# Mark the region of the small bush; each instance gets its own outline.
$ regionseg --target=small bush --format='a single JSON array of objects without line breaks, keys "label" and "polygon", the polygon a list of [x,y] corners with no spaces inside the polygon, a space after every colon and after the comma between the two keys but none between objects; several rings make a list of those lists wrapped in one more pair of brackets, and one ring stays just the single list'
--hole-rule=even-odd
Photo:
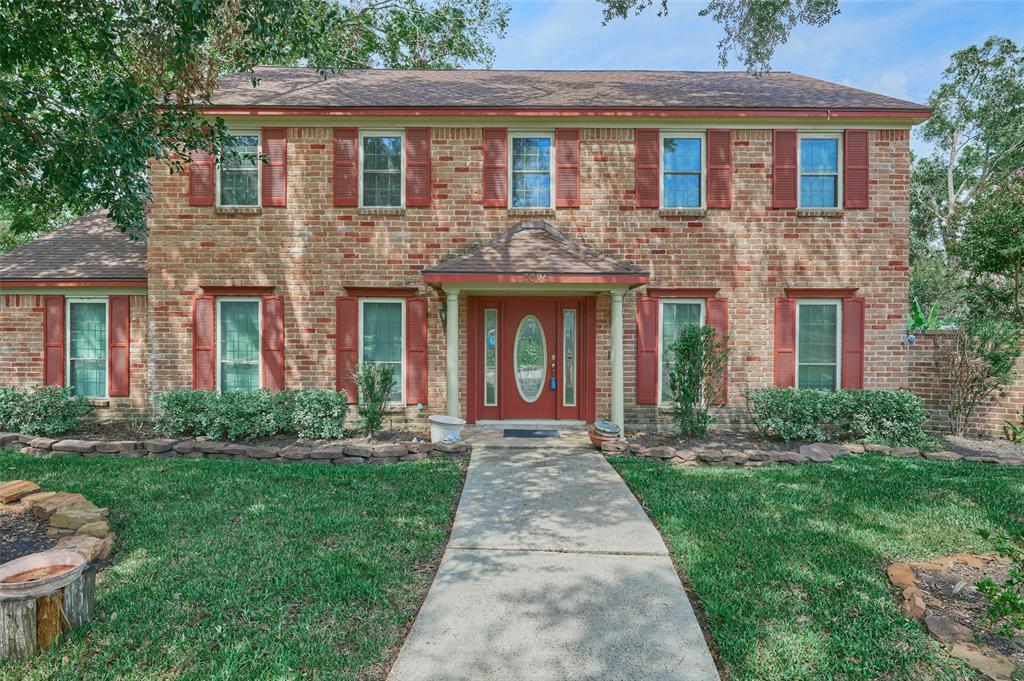
[{"label": "small bush", "polygon": [[1015,542],[1002,529],[993,534],[986,531],[980,532],[985,539],[990,539],[995,543],[998,554],[1010,560],[1007,578],[1000,584],[990,578],[986,578],[976,583],[976,587],[989,603],[984,620],[1009,641],[1013,641],[1018,631],[1024,631],[1024,548],[1019,541]]},{"label": "small bush", "polygon": [[292,420],[294,431],[299,437],[307,439],[338,439],[343,437],[343,425],[349,410],[347,393],[322,390],[305,390],[295,392],[293,401]]},{"label": "small bush", "polygon": [[937,443],[920,428],[926,418],[922,400],[909,392],[882,390],[841,390],[837,391],[801,390],[790,388],[764,388],[747,391],[748,404],[754,424],[763,434],[786,441],[833,441],[875,443],[893,446],[912,446],[924,449],[934,449]]},{"label": "small bush", "polygon": [[78,428],[80,419],[91,411],[92,407],[85,397],[73,395],[70,388],[54,386],[45,386],[37,389],[7,388],[0,388],[0,430],[33,435],[56,436],[70,432]]},{"label": "small bush", "polygon": [[352,373],[359,391],[359,397],[357,405],[361,428],[368,436],[380,430],[386,411],[390,396],[395,384],[395,378],[391,365],[381,364],[364,363],[359,365]]},{"label": "small bush", "polygon": [[727,340],[717,338],[714,328],[703,326],[690,326],[682,330],[678,338],[668,349],[673,359],[668,378],[669,398],[672,404],[673,421],[681,435],[689,437],[704,437],[715,418],[711,411],[712,406],[721,402],[728,357]]},{"label": "small bush", "polygon": [[168,436],[192,436],[206,433],[214,402],[219,398],[217,393],[208,391],[178,390],[157,395],[155,401],[160,410],[155,420],[155,429]]},{"label": "small bush", "polygon": [[277,434],[284,417],[275,413],[275,404],[274,393],[264,390],[249,392],[232,392],[220,394],[211,404],[211,411],[202,434],[213,439],[237,441],[238,440],[252,440]]}]

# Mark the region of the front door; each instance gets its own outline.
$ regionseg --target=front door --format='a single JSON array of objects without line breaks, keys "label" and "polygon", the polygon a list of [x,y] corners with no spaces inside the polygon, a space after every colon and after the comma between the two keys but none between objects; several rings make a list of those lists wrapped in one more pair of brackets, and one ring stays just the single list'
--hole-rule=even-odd
[{"label": "front door", "polygon": [[506,302],[501,328],[501,350],[499,354],[499,385],[503,417],[514,419],[557,419],[558,376],[563,353],[557,335],[557,319],[558,305],[556,301],[539,299],[531,302]]}]

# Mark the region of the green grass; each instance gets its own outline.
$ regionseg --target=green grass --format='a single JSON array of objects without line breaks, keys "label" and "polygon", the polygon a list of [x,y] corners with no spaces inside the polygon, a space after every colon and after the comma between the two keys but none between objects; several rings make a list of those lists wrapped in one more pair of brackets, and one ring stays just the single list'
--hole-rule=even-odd
[{"label": "green grass", "polygon": [[728,676],[731,680],[862,679],[950,680],[978,678],[947,655],[918,624],[900,615],[896,591],[890,587],[883,569],[893,560],[928,558],[958,552],[992,550],[977,532],[978,528],[1001,528],[1019,536],[1024,530],[1024,469],[969,463],[948,463],[863,456],[821,465],[752,469],[674,468],[655,462],[621,458],[612,461],[659,526],[675,560],[706,612],[711,633]]},{"label": "green grass", "polygon": [[462,482],[463,464],[448,460],[386,466],[317,466],[208,461],[61,458],[43,459],[0,453],[0,479],[34,479],[45,490],[79,491],[98,505],[110,507],[118,541],[113,565],[101,574],[97,586],[97,618],[50,652],[22,665],[0,664],[0,678],[37,679],[353,679],[380,678],[421,602],[445,544]]}]

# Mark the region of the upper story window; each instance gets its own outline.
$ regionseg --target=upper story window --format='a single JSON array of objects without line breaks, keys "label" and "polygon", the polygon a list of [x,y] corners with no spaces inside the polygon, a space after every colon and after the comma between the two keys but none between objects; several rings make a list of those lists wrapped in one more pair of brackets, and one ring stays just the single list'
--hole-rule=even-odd
[{"label": "upper story window", "polygon": [[840,179],[841,155],[840,134],[801,134],[799,140],[798,166],[799,170],[799,208],[838,208],[840,204]]},{"label": "upper story window", "polygon": [[405,366],[405,300],[401,298],[361,298],[360,302],[360,350],[359,359],[360,363],[382,364],[390,367],[395,378],[389,402],[404,403]]},{"label": "upper story window", "polygon": [[242,132],[228,136],[223,152],[218,165],[217,182],[217,204],[224,207],[247,206],[259,206],[260,188],[260,137],[258,132]]},{"label": "upper story window", "polygon": [[661,335],[659,346],[660,361],[659,394],[661,403],[671,403],[671,394],[669,388],[669,375],[674,362],[674,358],[671,348],[683,330],[690,326],[699,326],[703,324],[705,317],[703,300],[695,299],[662,299],[660,303]]},{"label": "upper story window", "polygon": [[553,146],[553,135],[547,134],[526,133],[511,135],[510,192],[509,196],[511,208],[553,208],[552,195],[552,167],[551,154]]},{"label": "upper story window", "polygon": [[258,298],[217,298],[218,331],[217,384],[219,392],[246,391],[258,391],[261,385],[260,368],[260,348],[261,304]]},{"label": "upper story window", "polygon": [[661,206],[668,209],[681,208],[704,208],[705,179],[704,168],[704,135],[699,133],[663,133],[662,138],[662,161]]},{"label": "upper story window", "polygon": [[840,386],[840,374],[841,300],[810,299],[797,301],[797,334],[796,351],[797,381],[797,388],[835,390]]},{"label": "upper story window", "polygon": [[403,157],[404,134],[398,132],[388,133],[365,133],[360,135],[361,139],[361,206],[369,208],[400,208],[404,206]]},{"label": "upper story window", "polygon": [[69,298],[66,304],[67,332],[67,367],[66,371],[67,383],[73,394],[90,397],[107,397],[107,344],[108,326],[107,299],[75,299]]}]

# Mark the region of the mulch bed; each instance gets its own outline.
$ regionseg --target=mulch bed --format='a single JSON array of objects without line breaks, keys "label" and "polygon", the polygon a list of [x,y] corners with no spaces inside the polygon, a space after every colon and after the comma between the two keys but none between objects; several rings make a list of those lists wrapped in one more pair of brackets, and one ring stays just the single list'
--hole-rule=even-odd
[{"label": "mulch bed", "polygon": [[945,448],[963,455],[967,458],[989,456],[996,456],[1002,458],[1024,458],[1024,445],[1012,443],[1004,439],[989,439],[962,437],[949,435],[944,437]]},{"label": "mulch bed", "polygon": [[0,564],[34,553],[49,550],[55,546],[58,538],[47,536],[48,521],[36,518],[31,512],[11,513],[0,511]]}]

